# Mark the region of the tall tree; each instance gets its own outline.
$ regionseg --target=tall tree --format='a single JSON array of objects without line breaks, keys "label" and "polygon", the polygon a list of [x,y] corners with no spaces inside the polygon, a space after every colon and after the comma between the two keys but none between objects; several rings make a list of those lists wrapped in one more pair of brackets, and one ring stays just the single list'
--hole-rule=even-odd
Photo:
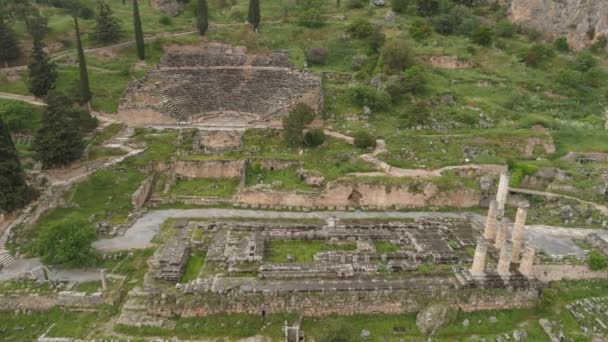
[{"label": "tall tree", "polygon": [[209,23],[208,22],[208,11],[207,0],[198,0],[197,7],[197,24],[200,35],[205,35],[208,28]]},{"label": "tall tree", "polygon": [[33,39],[33,43],[32,52],[29,58],[28,66],[29,78],[29,89],[31,93],[38,97],[42,97],[46,95],[50,89],[54,88],[57,77],[56,66],[50,59],[45,50],[45,45],[43,41],[46,31],[46,21],[42,18],[35,18],[30,20],[28,28]]},{"label": "tall tree", "polygon": [[8,68],[8,63],[16,59],[21,55],[21,51],[14,32],[8,24],[0,16],[0,64],[4,65]]},{"label": "tall tree", "polygon": [[46,98],[47,106],[42,117],[42,124],[35,137],[34,142],[34,149],[38,154],[42,163],[44,168],[67,164],[78,159],[81,155],[85,147],[82,132],[79,126],[79,119],[80,111],[72,107],[71,101],[65,96],[53,93],[50,93]]},{"label": "tall tree", "polygon": [[76,37],[77,47],[79,66],[80,79],[79,86],[79,94],[81,103],[85,103],[91,100],[91,94],[88,74],[84,52],[80,36],[79,26],[77,16],[74,16],[75,33]]},{"label": "tall tree", "polygon": [[145,52],[144,37],[142,27],[137,0],[133,0],[133,14],[134,26],[135,38],[137,50],[138,57],[141,61],[145,59]]},{"label": "tall tree", "polygon": [[19,160],[17,152],[8,128],[0,115],[0,212],[9,212],[22,207],[30,201],[33,195],[33,190],[27,184],[25,178],[25,174]]},{"label": "tall tree", "polygon": [[102,0],[100,0],[97,5],[98,11],[96,18],[96,24],[93,35],[94,39],[99,42],[107,44],[117,42],[123,34],[123,29],[121,25],[120,20],[113,16],[113,12],[109,5]]},{"label": "tall tree", "polygon": [[259,26],[261,22],[260,8],[259,4],[259,0],[250,0],[249,5],[248,17],[248,21],[252,26],[254,32],[258,32]]}]

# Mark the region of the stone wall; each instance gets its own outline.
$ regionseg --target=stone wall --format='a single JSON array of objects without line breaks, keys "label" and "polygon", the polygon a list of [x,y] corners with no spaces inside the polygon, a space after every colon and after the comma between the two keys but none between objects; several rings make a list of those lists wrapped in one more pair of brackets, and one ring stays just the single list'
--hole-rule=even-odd
[{"label": "stone wall", "polygon": [[99,292],[89,294],[82,292],[62,291],[57,294],[57,305],[75,308],[83,308],[94,307],[106,303],[103,293]]},{"label": "stone wall", "polygon": [[241,160],[177,160],[175,163],[175,173],[177,177],[192,178],[240,178],[245,169],[245,161]]},{"label": "stone wall", "polygon": [[30,310],[33,311],[43,311],[51,309],[58,304],[57,298],[54,296],[44,296],[32,294],[20,295],[6,295],[0,294],[0,311]]},{"label": "stone wall", "polygon": [[539,281],[546,282],[564,280],[596,279],[608,279],[608,271],[592,271],[585,265],[535,265],[533,268],[533,274]]},{"label": "stone wall", "polygon": [[149,197],[151,191],[153,186],[155,175],[151,175],[145,179],[136,191],[132,194],[132,204],[135,211],[141,210]]},{"label": "stone wall", "polygon": [[262,293],[207,294],[203,297],[193,296],[181,298],[175,310],[177,314],[184,316],[203,316],[222,313],[235,313],[266,314],[292,312],[309,316],[324,316],[334,314],[345,315],[382,313],[383,314],[397,314],[420,311],[430,303],[438,301],[443,301],[456,305],[465,311],[507,309],[533,307],[538,297],[538,290],[533,288],[509,290],[460,289],[438,286],[431,286],[414,289],[398,290],[344,291],[305,292],[278,293],[269,295]]},{"label": "stone wall", "polygon": [[474,207],[479,205],[481,198],[480,193],[467,189],[459,189],[441,192],[434,184],[426,184],[423,191],[413,189],[405,185],[359,184],[338,183],[334,182],[327,185],[324,191],[320,193],[310,192],[284,191],[266,191],[247,189],[240,192],[235,196],[235,203],[242,206],[257,206],[275,208],[293,207],[300,208],[342,209],[354,207],[374,209],[391,208],[411,208],[435,206],[440,207]]}]

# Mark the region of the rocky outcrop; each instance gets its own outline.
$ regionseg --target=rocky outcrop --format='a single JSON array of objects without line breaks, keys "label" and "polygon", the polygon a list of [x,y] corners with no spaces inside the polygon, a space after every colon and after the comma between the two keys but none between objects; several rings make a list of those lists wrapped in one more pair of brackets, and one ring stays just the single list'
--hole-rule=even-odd
[{"label": "rocky outcrop", "polygon": [[575,49],[582,49],[593,43],[602,35],[608,35],[608,1],[600,0],[511,0],[510,11],[510,19],[514,22],[533,27],[543,32],[550,38],[556,38],[562,36],[566,36],[571,47]]},{"label": "rocky outcrop", "polygon": [[170,16],[177,16],[183,11],[184,7],[183,3],[178,0],[150,0],[150,4],[155,10]]}]

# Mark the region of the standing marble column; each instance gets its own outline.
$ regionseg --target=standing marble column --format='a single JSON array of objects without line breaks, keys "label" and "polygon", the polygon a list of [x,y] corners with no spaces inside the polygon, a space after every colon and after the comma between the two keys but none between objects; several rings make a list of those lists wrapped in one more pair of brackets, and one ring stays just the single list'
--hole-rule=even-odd
[{"label": "standing marble column", "polygon": [[506,276],[510,275],[510,268],[512,252],[512,243],[509,241],[505,241],[500,251],[499,260],[497,266],[497,273],[502,276]]},{"label": "standing marble column", "polygon": [[512,262],[516,263],[519,262],[519,257],[524,237],[524,231],[528,208],[529,208],[529,204],[525,202],[520,202],[518,208],[514,224],[511,239],[513,243],[512,258]]},{"label": "standing marble column", "polygon": [[496,237],[497,229],[497,217],[498,203],[496,200],[492,200],[489,207],[487,216],[485,224],[484,234],[484,238],[489,241],[493,241]]},{"label": "standing marble column", "polygon": [[528,277],[532,275],[533,273],[533,268],[535,256],[535,251],[536,251],[534,247],[527,244],[524,248],[519,268],[520,273]]},{"label": "standing marble column", "polygon": [[498,203],[497,215],[500,217],[504,216],[505,207],[507,199],[509,188],[509,176],[506,174],[501,174],[500,176],[496,199]]},{"label": "standing marble column", "polygon": [[483,239],[479,239],[477,242],[476,249],[474,255],[472,267],[470,271],[472,275],[476,276],[480,276],[485,273],[485,269],[487,250],[487,242]]},{"label": "standing marble column", "polygon": [[496,223],[498,224],[494,246],[496,249],[500,250],[503,246],[507,238],[507,223],[505,222],[499,222],[501,223]]}]

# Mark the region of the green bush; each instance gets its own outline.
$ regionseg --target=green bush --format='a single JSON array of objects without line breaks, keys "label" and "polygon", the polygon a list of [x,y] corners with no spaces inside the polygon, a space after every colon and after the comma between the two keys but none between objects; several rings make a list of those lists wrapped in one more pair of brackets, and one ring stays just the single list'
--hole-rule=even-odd
[{"label": "green bush", "polygon": [[507,20],[503,20],[499,22],[498,22],[496,26],[494,28],[494,32],[497,37],[506,38],[512,38],[515,34],[517,30],[516,26],[514,24]]},{"label": "green bush", "polygon": [[478,21],[469,7],[459,5],[461,6],[455,6],[449,10],[449,12],[442,14],[433,19],[433,25],[436,31],[445,35],[457,34],[462,35],[470,35],[478,25]]},{"label": "green bush", "polygon": [[591,270],[598,271],[606,269],[608,266],[608,258],[604,255],[597,251],[592,251],[588,256],[588,261],[589,267]]},{"label": "green bush", "polygon": [[484,46],[489,46],[492,44],[493,38],[492,28],[485,26],[480,26],[473,32],[471,38],[473,42],[479,45]]},{"label": "green bush", "polygon": [[596,41],[591,45],[590,50],[595,53],[599,53],[605,51],[607,46],[608,46],[608,36],[604,35],[599,36]]},{"label": "green bush", "polygon": [[323,4],[323,0],[299,0],[298,3],[298,24],[302,26],[313,28],[322,26],[324,23],[324,19],[322,15],[321,8]]},{"label": "green bush", "polygon": [[95,230],[87,220],[75,215],[67,217],[60,221],[42,226],[36,242],[37,253],[45,263],[62,265],[70,267],[74,267],[89,266],[95,263],[96,259],[91,246],[96,237]]},{"label": "green bush", "polygon": [[369,86],[363,85],[357,85],[349,87],[347,94],[352,104],[356,105],[361,107],[366,106],[373,110],[382,110],[386,109],[388,105],[391,101],[390,96],[385,92],[378,91],[374,88]]},{"label": "green bush", "polygon": [[305,145],[311,147],[315,147],[320,145],[323,144],[326,138],[324,133],[322,129],[318,128],[314,128],[316,129],[308,130],[304,135],[304,137],[303,141]]},{"label": "green bush", "polygon": [[426,40],[427,38],[431,36],[432,32],[432,27],[422,20],[415,20],[412,24],[409,29],[410,36],[419,42]]},{"label": "green bush", "polygon": [[438,13],[440,9],[440,4],[438,0],[417,0],[417,11],[418,15],[423,16],[432,16],[438,14]]},{"label": "green bush", "polygon": [[392,74],[401,72],[413,64],[412,54],[408,45],[401,39],[391,39],[385,43],[381,50],[381,54],[384,65],[384,71],[387,73]]},{"label": "green bush", "polygon": [[574,69],[582,72],[586,72],[595,67],[598,63],[597,59],[587,50],[583,50],[578,53],[575,60],[573,64]]},{"label": "green bush", "polygon": [[556,39],[553,44],[555,49],[558,51],[563,52],[567,52],[571,49],[570,48],[568,41],[566,37],[560,37]]},{"label": "green bush", "polygon": [[374,30],[373,25],[367,20],[363,18],[358,18],[352,22],[347,28],[347,33],[353,38],[360,39],[369,37],[373,34]]},{"label": "green bush", "polygon": [[425,126],[429,122],[431,114],[428,105],[423,101],[418,101],[411,105],[411,107],[402,116],[403,122],[402,126],[409,128],[420,126]]},{"label": "green bush", "polygon": [[368,3],[368,1],[364,0],[347,0],[346,5],[347,8],[350,9],[359,9],[365,7]]},{"label": "green bush", "polygon": [[424,71],[422,67],[416,65],[407,70],[404,74],[405,79],[404,82],[404,91],[408,93],[415,94],[421,94],[425,92],[427,87],[427,78]]},{"label": "green bush", "polygon": [[354,145],[359,148],[362,149],[372,149],[376,147],[376,140],[371,134],[366,131],[362,130],[355,132],[354,137]]},{"label": "green bush", "polygon": [[404,12],[405,14],[411,2],[411,0],[392,0],[391,4],[394,12],[403,14]]},{"label": "green bush", "polygon": [[297,146],[303,144],[303,129],[314,120],[315,114],[311,107],[301,103],[300,102],[288,115],[283,118],[284,139],[289,146]]},{"label": "green bush", "polygon": [[535,68],[540,66],[551,59],[554,55],[553,50],[544,45],[540,44],[536,44],[523,52],[521,59],[527,66],[531,67],[535,67]]},{"label": "green bush", "polygon": [[172,20],[169,16],[163,15],[163,16],[159,18],[159,22],[162,26],[163,25],[167,26],[172,24]]},{"label": "green bush", "polygon": [[538,166],[529,163],[509,161],[509,168],[511,172],[510,183],[514,187],[520,186],[522,181],[525,176],[535,174],[538,170]]}]

